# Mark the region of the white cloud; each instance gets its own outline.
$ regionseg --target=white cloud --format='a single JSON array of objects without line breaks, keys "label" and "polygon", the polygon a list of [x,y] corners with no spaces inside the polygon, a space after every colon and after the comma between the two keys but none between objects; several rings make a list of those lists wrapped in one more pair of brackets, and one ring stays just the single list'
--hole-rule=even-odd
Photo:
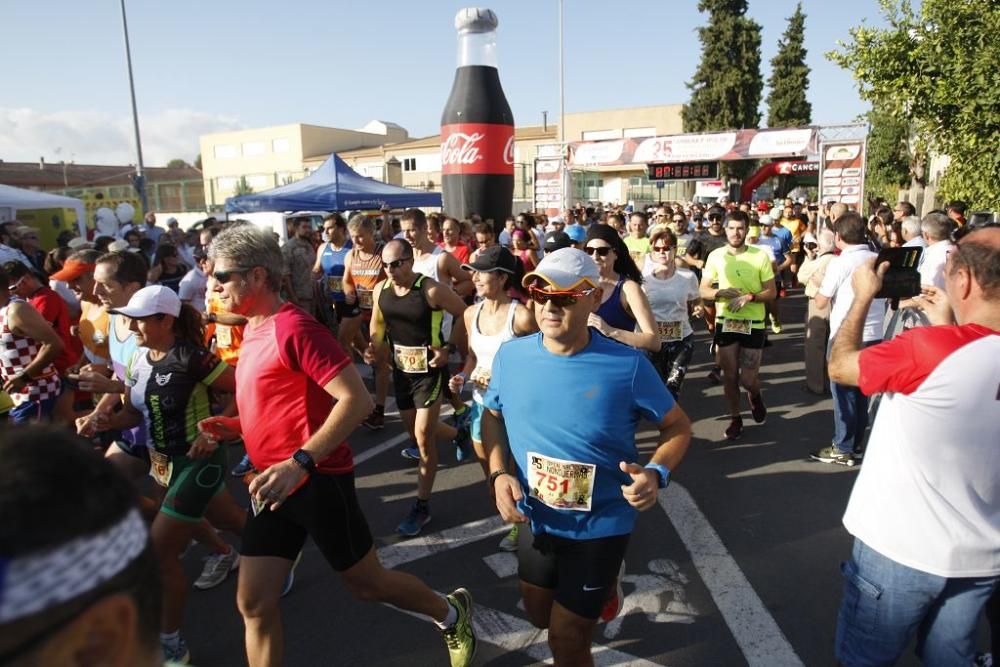
[{"label": "white cloud", "polygon": [[[130,116],[113,116],[104,112],[84,110],[45,113],[26,108],[0,108],[0,159],[11,162],[36,161],[41,157],[51,162],[63,160],[84,164],[133,164],[135,160],[133,124]],[[193,161],[199,150],[199,135],[244,128],[243,124],[234,117],[182,109],[168,109],[157,113],[139,115],[145,166],[164,166],[171,159],[178,158]]]}]

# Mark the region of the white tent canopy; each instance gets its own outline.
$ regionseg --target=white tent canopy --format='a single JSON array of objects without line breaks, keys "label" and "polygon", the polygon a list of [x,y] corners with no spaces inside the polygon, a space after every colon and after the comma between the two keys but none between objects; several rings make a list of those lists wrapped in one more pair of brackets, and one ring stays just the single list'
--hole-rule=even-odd
[{"label": "white tent canopy", "polygon": [[86,237],[86,221],[84,204],[81,200],[65,196],[14,187],[0,184],[0,222],[4,219],[11,220],[16,218],[18,209],[40,209],[61,208],[72,209],[76,211],[79,232],[82,237]]}]

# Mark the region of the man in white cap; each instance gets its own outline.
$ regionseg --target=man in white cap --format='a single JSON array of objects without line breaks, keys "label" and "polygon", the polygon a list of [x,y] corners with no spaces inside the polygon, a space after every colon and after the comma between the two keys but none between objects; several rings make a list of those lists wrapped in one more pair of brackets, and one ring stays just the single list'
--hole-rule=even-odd
[{"label": "man in white cap", "polygon": [[[599,618],[608,621],[621,611],[620,571],[637,512],[651,508],[685,453],[691,438],[690,421],[664,386],[643,352],[614,342],[588,326],[588,316],[601,304],[600,274],[594,261],[581,250],[565,248],[546,254],[535,270],[523,278],[541,333],[504,342],[494,358],[489,386],[484,399],[483,438],[491,472],[489,479],[500,515],[507,522],[530,523],[530,530],[519,530],[518,549],[520,586],[526,614],[536,627],[549,629],[549,643],[556,665],[591,665],[591,636]],[[641,419],[653,421],[659,427],[658,445],[645,468],[640,463],[634,435]],[[515,467],[507,470],[508,448]]]}]

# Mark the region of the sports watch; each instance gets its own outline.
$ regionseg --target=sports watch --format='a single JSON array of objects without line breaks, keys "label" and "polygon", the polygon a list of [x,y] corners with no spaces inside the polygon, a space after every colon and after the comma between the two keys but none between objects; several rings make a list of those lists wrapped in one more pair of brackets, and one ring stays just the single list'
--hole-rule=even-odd
[{"label": "sports watch", "polygon": [[310,454],[303,449],[299,449],[291,456],[292,460],[304,470],[307,474],[311,474],[315,471],[316,465],[314,460]]},{"label": "sports watch", "polygon": [[659,480],[658,487],[662,489],[668,486],[670,479],[670,471],[664,466],[654,463],[647,463],[645,468],[657,471]]}]

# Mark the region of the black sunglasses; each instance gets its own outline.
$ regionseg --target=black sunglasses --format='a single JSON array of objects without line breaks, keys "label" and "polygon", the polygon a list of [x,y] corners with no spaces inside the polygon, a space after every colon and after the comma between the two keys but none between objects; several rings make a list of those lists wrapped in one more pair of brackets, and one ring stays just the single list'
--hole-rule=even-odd
[{"label": "black sunglasses", "polygon": [[585,251],[588,255],[592,255],[596,254],[601,257],[606,257],[613,248],[610,246],[606,246],[602,247],[586,247]]},{"label": "black sunglasses", "polygon": [[412,258],[402,258],[389,262],[383,262],[383,266],[386,270],[390,270],[397,269]]},{"label": "black sunglasses", "polygon": [[239,275],[244,276],[252,269],[246,268],[236,268],[223,271],[216,270],[212,274],[215,280],[220,283],[226,283],[230,281],[233,275]]}]

